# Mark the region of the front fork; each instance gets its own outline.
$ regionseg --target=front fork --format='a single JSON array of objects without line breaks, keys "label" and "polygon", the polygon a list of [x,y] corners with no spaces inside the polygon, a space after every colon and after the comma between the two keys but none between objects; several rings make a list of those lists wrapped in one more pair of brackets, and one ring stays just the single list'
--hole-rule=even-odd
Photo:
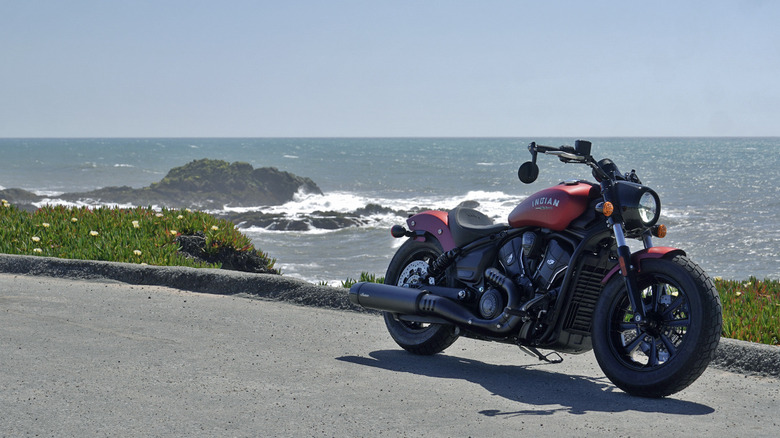
[{"label": "front fork", "polygon": [[[614,222],[612,218],[608,218],[608,222],[612,229],[617,243],[617,249],[618,261],[620,268],[620,272],[624,279],[630,304],[635,314],[635,322],[639,323],[643,322],[646,316],[646,309],[643,302],[640,289],[637,283],[637,267],[633,266],[631,262],[631,251],[626,241],[622,223]],[[643,237],[643,242],[646,249],[652,247],[652,239],[650,234],[646,233]]]}]

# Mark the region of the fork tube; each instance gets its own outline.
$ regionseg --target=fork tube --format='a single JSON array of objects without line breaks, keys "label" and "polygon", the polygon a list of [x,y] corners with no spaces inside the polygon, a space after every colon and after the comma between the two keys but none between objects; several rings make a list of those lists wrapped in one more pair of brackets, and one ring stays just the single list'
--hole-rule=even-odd
[{"label": "fork tube", "polygon": [[624,279],[628,293],[628,297],[633,310],[636,314],[635,318],[635,322],[641,322],[646,315],[646,313],[639,288],[636,281],[636,272],[634,268],[631,264],[631,254],[630,249],[626,241],[622,225],[621,223],[613,223],[610,217],[610,221],[618,248],[617,249],[620,272]]}]

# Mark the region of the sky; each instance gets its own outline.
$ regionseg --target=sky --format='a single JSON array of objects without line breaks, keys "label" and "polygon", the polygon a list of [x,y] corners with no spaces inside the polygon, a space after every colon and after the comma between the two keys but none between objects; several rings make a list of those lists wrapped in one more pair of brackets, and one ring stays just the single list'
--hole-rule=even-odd
[{"label": "sky", "polygon": [[288,0],[258,1],[136,0],[0,0],[0,137],[403,137],[634,136],[780,136],[780,1],[769,0],[648,1],[402,0]]}]

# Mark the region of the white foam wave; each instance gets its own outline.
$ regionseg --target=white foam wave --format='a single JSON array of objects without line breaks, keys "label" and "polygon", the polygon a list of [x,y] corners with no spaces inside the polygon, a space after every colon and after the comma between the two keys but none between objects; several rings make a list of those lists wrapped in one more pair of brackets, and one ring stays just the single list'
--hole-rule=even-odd
[{"label": "white foam wave", "polygon": [[[499,191],[469,191],[462,195],[447,197],[422,197],[382,198],[348,192],[331,192],[324,195],[309,194],[300,192],[290,202],[277,206],[235,207],[226,207],[225,211],[238,213],[255,211],[284,216],[288,218],[304,220],[317,211],[346,214],[353,213],[369,204],[377,204],[383,207],[402,212],[423,208],[449,210],[466,201],[474,201],[478,204],[477,209],[497,222],[506,222],[509,213],[525,196],[510,195]],[[403,222],[406,217],[392,212],[377,212],[363,217],[369,222],[366,226],[372,228],[384,228]],[[256,232],[281,232],[261,229],[257,227],[247,227],[245,231]],[[339,230],[322,230],[312,229],[309,233],[331,233]],[[289,233],[299,233],[302,231],[283,231]]]},{"label": "white foam wave", "polygon": [[135,166],[130,164],[122,163],[117,163],[113,165],[113,167],[118,168],[134,168]]}]

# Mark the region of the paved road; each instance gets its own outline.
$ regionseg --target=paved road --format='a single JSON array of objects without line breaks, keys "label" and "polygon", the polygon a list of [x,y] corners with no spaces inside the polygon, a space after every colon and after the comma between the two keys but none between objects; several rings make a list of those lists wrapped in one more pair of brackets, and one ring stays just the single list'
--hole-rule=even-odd
[{"label": "paved road", "polygon": [[542,364],[509,346],[461,339],[442,355],[414,358],[395,347],[377,316],[238,297],[194,293],[157,286],[0,274],[0,436],[445,436],[518,436],[526,432],[544,436],[651,436],[666,435],[775,436],[780,427],[780,379],[750,376],[710,368],[694,385],[668,399],[653,400],[630,397],[613,387],[602,375],[592,355],[566,356],[563,365]]}]

